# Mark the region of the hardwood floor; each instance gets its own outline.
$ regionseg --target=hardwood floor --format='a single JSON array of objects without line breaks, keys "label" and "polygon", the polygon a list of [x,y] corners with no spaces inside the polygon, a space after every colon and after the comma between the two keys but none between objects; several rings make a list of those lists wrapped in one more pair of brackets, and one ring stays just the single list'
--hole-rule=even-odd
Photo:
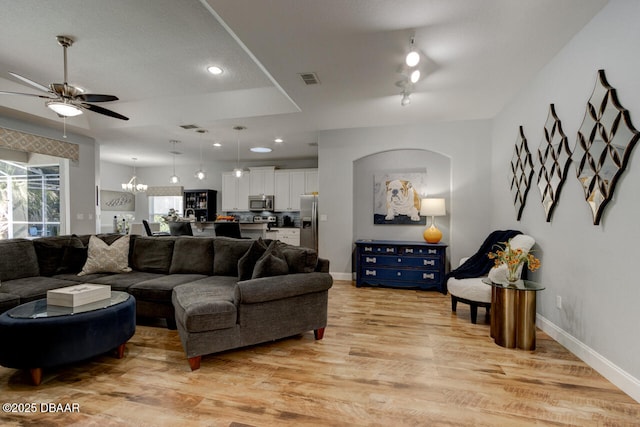
[{"label": "hardwood floor", "polygon": [[[477,326],[470,323],[468,306],[459,304],[457,315],[450,311],[450,298],[434,292],[369,288],[357,288],[349,281],[337,281],[330,291],[329,322],[323,340],[315,342],[312,331],[289,339],[204,357],[199,371],[191,372],[176,331],[139,325],[121,360],[107,354],[66,368],[44,370],[41,386],[31,386],[28,372],[0,367],[0,394],[2,403],[36,403],[38,413],[0,413],[1,425],[92,426],[126,425],[145,426],[238,426],[525,426],[532,425],[623,426],[640,425],[640,405],[539,330],[537,334],[537,349],[532,352],[499,348],[489,337],[483,309],[479,313]],[[79,412],[41,412],[46,403],[78,405]]]}]

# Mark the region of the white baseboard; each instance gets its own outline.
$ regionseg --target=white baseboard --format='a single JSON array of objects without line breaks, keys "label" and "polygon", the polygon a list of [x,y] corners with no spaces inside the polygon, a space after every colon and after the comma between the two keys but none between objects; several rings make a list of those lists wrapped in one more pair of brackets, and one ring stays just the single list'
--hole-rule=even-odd
[{"label": "white baseboard", "polygon": [[350,281],[353,280],[352,273],[346,273],[334,272],[330,272],[330,273],[334,280],[346,280]]},{"label": "white baseboard", "polygon": [[537,326],[552,338],[565,347],[572,353],[586,363],[635,400],[640,403],[640,380],[634,377],[565,331],[541,315],[537,313]]}]

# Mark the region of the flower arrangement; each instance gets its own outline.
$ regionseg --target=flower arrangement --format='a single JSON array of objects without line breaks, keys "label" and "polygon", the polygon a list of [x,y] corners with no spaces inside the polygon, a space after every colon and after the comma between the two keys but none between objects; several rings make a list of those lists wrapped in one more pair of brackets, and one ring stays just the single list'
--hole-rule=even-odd
[{"label": "flower arrangement", "polygon": [[530,253],[525,252],[519,248],[515,249],[511,247],[510,242],[500,242],[505,246],[496,245],[499,249],[494,252],[490,252],[488,255],[489,258],[494,260],[496,267],[502,264],[507,265],[507,280],[511,282],[519,280],[519,267],[526,262],[529,270],[533,272],[539,268],[541,264],[539,259],[534,256]]}]

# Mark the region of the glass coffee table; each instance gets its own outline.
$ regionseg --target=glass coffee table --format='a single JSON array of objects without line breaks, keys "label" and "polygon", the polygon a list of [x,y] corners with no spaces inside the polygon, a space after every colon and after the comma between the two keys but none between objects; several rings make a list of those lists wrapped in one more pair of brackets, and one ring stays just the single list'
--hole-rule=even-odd
[{"label": "glass coffee table", "polygon": [[42,369],[78,362],[105,353],[115,350],[118,358],[123,358],[126,343],[135,333],[136,319],[135,298],[125,292],[111,291],[111,298],[72,308],[48,305],[45,298],[17,306],[0,315],[0,365],[10,368],[30,370],[32,382],[36,385],[40,384],[42,377]]}]

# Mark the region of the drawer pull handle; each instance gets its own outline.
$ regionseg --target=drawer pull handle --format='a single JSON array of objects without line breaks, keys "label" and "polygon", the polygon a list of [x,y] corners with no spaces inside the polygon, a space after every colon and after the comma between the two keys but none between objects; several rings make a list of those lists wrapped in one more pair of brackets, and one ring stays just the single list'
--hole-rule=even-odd
[{"label": "drawer pull handle", "polygon": [[365,260],[365,262],[370,263],[375,263],[377,262],[377,258],[375,257],[366,257]]},{"label": "drawer pull handle", "polygon": [[363,251],[372,252],[373,248],[372,250],[372,247],[366,247],[365,245],[364,249],[365,250]]},{"label": "drawer pull handle", "polygon": [[427,265],[431,266],[435,266],[435,260],[423,260],[423,265],[427,266]]},{"label": "drawer pull handle", "polygon": [[412,248],[408,248],[404,251],[407,253],[414,253],[414,250]]},{"label": "drawer pull handle", "polygon": [[433,273],[423,273],[423,279],[435,279],[435,274]]},{"label": "drawer pull handle", "polygon": [[376,276],[376,271],[374,270],[365,270],[365,275],[368,276]]},{"label": "drawer pull handle", "polygon": [[394,252],[394,248],[387,248],[386,251],[387,253],[392,252]]},{"label": "drawer pull handle", "polygon": [[402,258],[398,258],[397,261],[398,263],[402,263]]},{"label": "drawer pull handle", "polygon": [[437,250],[435,249],[429,249],[428,252],[430,254],[437,254]]},{"label": "drawer pull handle", "polygon": [[397,272],[397,276],[399,277],[403,274],[401,272]]}]

